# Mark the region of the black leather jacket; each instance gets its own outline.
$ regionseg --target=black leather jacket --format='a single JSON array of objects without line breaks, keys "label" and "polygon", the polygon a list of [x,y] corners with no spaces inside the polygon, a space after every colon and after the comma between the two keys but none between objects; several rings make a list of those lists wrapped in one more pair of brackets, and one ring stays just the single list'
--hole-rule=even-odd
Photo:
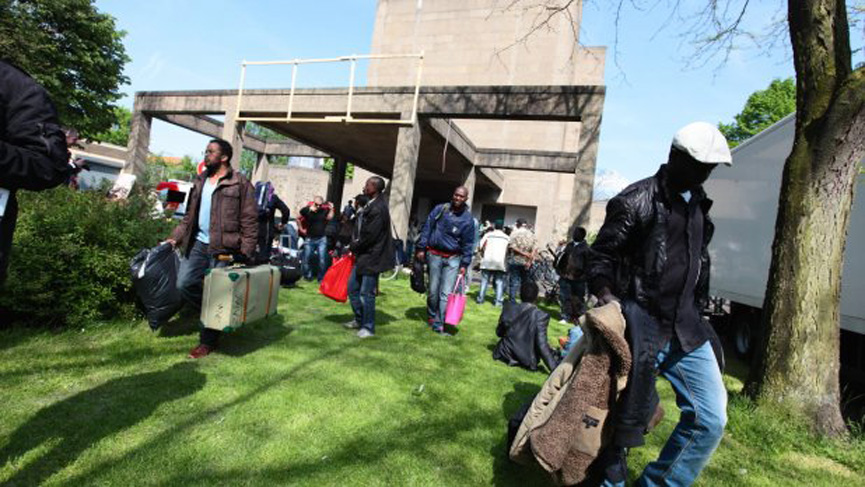
[{"label": "black leather jacket", "polygon": [[512,366],[520,366],[533,371],[538,369],[539,358],[543,360],[548,369],[552,372],[559,363],[559,359],[547,342],[547,329],[550,316],[533,305],[528,303],[505,303],[496,331],[497,335],[501,338],[493,352],[493,358],[504,362]]},{"label": "black leather jacket", "polygon": [[55,108],[46,91],[29,76],[19,69],[0,60],[0,187],[11,191],[4,216],[0,221],[0,284],[4,277],[16,221],[18,208],[15,193],[18,189],[37,191],[55,187],[67,181],[71,172],[64,133],[60,129]]},{"label": "black leather jacket", "polygon": [[[603,226],[591,248],[588,278],[591,292],[597,295],[602,287],[608,287],[618,297],[632,299],[655,316],[659,314],[658,303],[660,284],[667,260],[666,227],[670,201],[666,187],[666,165],[662,165],[655,175],[632,184],[608,202]],[[701,199],[701,207],[704,218],[704,233],[699,272],[694,295],[697,309],[702,309],[708,300],[710,265],[708,246],[714,232],[714,225],[708,215],[712,202],[701,188],[693,192]]]}]

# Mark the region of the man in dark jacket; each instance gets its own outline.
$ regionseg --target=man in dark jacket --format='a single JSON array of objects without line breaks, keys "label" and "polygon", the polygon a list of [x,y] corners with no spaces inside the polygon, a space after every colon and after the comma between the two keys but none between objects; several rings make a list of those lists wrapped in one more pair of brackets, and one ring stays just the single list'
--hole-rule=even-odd
[{"label": "man in dark jacket", "polygon": [[373,176],[366,181],[363,192],[369,199],[369,203],[358,211],[355,217],[354,235],[349,246],[351,251],[357,258],[349,280],[348,291],[349,298],[354,315],[354,320],[344,325],[347,329],[359,329],[357,335],[360,339],[375,336],[375,309],[376,291],[379,274],[394,267],[395,263],[395,251],[391,234],[391,222],[388,206],[382,195],[385,185],[383,178]]},{"label": "man in dark jacket", "polygon": [[18,210],[16,193],[19,189],[37,191],[55,187],[66,182],[74,169],[68,162],[69,158],[64,135],[59,125],[56,110],[44,89],[23,71],[0,60],[0,285],[5,279]]},{"label": "man in dark jacket", "polygon": [[467,187],[461,186],[455,189],[450,203],[437,205],[429,215],[423,227],[417,246],[417,257],[421,262],[426,261],[429,271],[430,279],[428,291],[428,323],[434,332],[444,333],[444,321],[448,295],[453,289],[458,276],[464,276],[471,263],[475,230],[473,218],[466,202],[469,194]]},{"label": "man in dark jacket", "polygon": [[585,303],[586,285],[585,276],[587,265],[589,248],[585,240],[586,230],[582,227],[578,227],[573,231],[572,240],[562,250],[556,258],[555,267],[559,277],[559,292],[562,320],[563,324],[576,321],[585,311]]},{"label": "man in dark jacket", "polygon": [[[203,295],[203,280],[208,269],[224,266],[228,263],[218,260],[218,256],[229,255],[238,260],[253,261],[257,242],[258,213],[253,186],[244,176],[231,168],[230,162],[233,151],[231,145],[223,140],[214,139],[208,144],[205,154],[206,169],[193,185],[189,199],[187,213],[166,241],[181,250],[182,259],[177,279],[177,287],[186,303],[200,309]],[[199,345],[190,352],[189,358],[197,359],[208,355],[217,345],[221,331],[202,327]]]},{"label": "man in dark jacket", "polygon": [[717,355],[711,343],[714,336],[709,324],[700,318],[700,309],[708,296],[709,268],[708,247],[714,228],[708,214],[712,203],[701,186],[718,164],[731,164],[731,156],[724,136],[711,124],[698,122],[687,125],[674,135],[668,161],[654,176],[632,184],[608,203],[605,221],[591,249],[589,284],[600,305],[622,298],[634,363],[617,414],[614,446],[603,455],[606,479],[604,485],[623,486],[627,475],[625,459],[627,448],[639,446],[653,410],[655,376],[659,374],[669,380],[676,394],[681,413],[680,420],[657,459],[645,468],[636,485],[691,485],[707,463],[720,442],[726,422],[726,396]]},{"label": "man in dark jacket", "polygon": [[[260,263],[267,263],[270,259],[271,250],[273,239],[280,234],[287,224],[290,218],[290,211],[288,207],[279,197],[275,192],[270,195],[270,200],[266,205],[266,210],[263,215],[259,210],[258,219],[258,243],[256,260]],[[276,222],[276,213],[277,209],[280,213],[280,221]]]},{"label": "man in dark jacket", "polygon": [[496,333],[501,339],[496,346],[493,352],[493,358],[514,366],[520,366],[533,371],[537,370],[539,359],[543,361],[551,373],[559,363],[558,356],[549,345],[547,335],[548,324],[550,316],[535,306],[539,291],[538,287],[533,281],[525,281],[521,286],[520,295],[521,303],[505,303],[497,328]]}]

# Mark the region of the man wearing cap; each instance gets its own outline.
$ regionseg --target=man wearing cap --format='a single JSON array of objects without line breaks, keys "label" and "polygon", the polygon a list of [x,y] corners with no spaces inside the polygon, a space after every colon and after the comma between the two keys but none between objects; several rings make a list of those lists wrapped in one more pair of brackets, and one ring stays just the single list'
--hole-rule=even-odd
[{"label": "man wearing cap", "polygon": [[722,353],[713,349],[718,340],[709,324],[701,319],[700,310],[708,296],[710,262],[707,248],[715,229],[708,214],[712,204],[701,186],[718,164],[731,165],[731,155],[725,137],[711,124],[697,121],[682,128],[674,136],[667,164],[662,165],[655,175],[630,185],[608,203],[605,220],[591,249],[588,277],[590,289],[602,305],[614,300],[621,300],[633,357],[633,366],[614,419],[615,429],[612,445],[600,456],[605,468],[605,486],[625,486],[627,449],[642,445],[644,434],[657,404],[655,377],[662,374],[673,386],[681,412],[679,421],[656,461],[647,465],[636,484],[642,486],[669,485],[691,485],[705,466],[720,442],[726,422],[727,397],[721,374]]}]

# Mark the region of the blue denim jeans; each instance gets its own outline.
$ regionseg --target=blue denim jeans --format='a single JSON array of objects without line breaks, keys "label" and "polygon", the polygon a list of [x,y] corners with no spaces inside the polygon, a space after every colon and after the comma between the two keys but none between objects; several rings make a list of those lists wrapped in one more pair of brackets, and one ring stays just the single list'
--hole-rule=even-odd
[{"label": "blue denim jeans", "polygon": [[528,270],[525,265],[512,263],[508,264],[509,302],[514,303],[516,302],[516,298],[519,294],[522,281],[528,278]]},{"label": "blue denim jeans", "polygon": [[[709,341],[689,353],[683,352],[676,338],[663,347],[656,357],[655,367],[672,385],[681,414],[679,421],[660,453],[658,459],[646,466],[636,485],[641,487],[660,486],[688,486],[692,485],[720,443],[727,420],[726,410],[727,395],[715,355]],[[605,480],[604,486],[617,485]]]},{"label": "blue denim jeans", "polygon": [[457,255],[446,258],[427,252],[426,257],[430,275],[427,304],[428,322],[434,331],[439,331],[443,329],[448,296],[452,291],[459,273],[461,256]]},{"label": "blue denim jeans", "polygon": [[378,279],[378,274],[370,275],[358,275],[356,265],[352,270],[348,284],[348,294],[351,306],[354,313],[355,322],[359,324],[361,328],[366,329],[371,333],[375,333],[375,312],[376,290]]},{"label": "blue denim jeans", "polygon": [[482,270],[482,275],[479,294],[477,300],[478,303],[482,303],[485,299],[487,287],[492,281],[495,291],[495,306],[501,306],[503,301],[504,287],[504,282],[506,275],[504,271]]},{"label": "blue denim jeans", "polygon": [[312,257],[313,253],[317,253],[317,280],[321,282],[327,269],[327,237],[321,237],[319,238],[312,238],[305,240],[304,244],[302,265],[304,277],[308,280],[313,279],[313,264]]},{"label": "blue denim jeans", "polygon": [[[206,271],[212,268],[226,267],[229,263],[219,261],[208,253],[209,245],[196,240],[188,256],[181,259],[176,285],[184,302],[197,309],[201,308],[203,293],[203,283]],[[217,345],[221,331],[202,327],[200,334],[200,343],[213,347]]]}]

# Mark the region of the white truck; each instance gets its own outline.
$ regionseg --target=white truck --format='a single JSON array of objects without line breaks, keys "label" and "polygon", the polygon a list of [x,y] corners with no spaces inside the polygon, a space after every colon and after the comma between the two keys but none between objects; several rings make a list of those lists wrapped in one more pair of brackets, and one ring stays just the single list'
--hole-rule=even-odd
[{"label": "white truck", "polygon": [[[729,301],[729,319],[725,323],[733,334],[733,342],[737,353],[747,358],[762,332],[759,327],[769,270],[783,166],[792,148],[795,129],[795,115],[791,114],[733,149],[733,167],[719,166],[705,185],[708,195],[715,201],[711,213],[717,229],[710,247],[712,266],[710,295]],[[841,325],[841,357],[842,371],[858,382],[865,380],[865,176],[861,176],[850,220],[842,276]]]}]

